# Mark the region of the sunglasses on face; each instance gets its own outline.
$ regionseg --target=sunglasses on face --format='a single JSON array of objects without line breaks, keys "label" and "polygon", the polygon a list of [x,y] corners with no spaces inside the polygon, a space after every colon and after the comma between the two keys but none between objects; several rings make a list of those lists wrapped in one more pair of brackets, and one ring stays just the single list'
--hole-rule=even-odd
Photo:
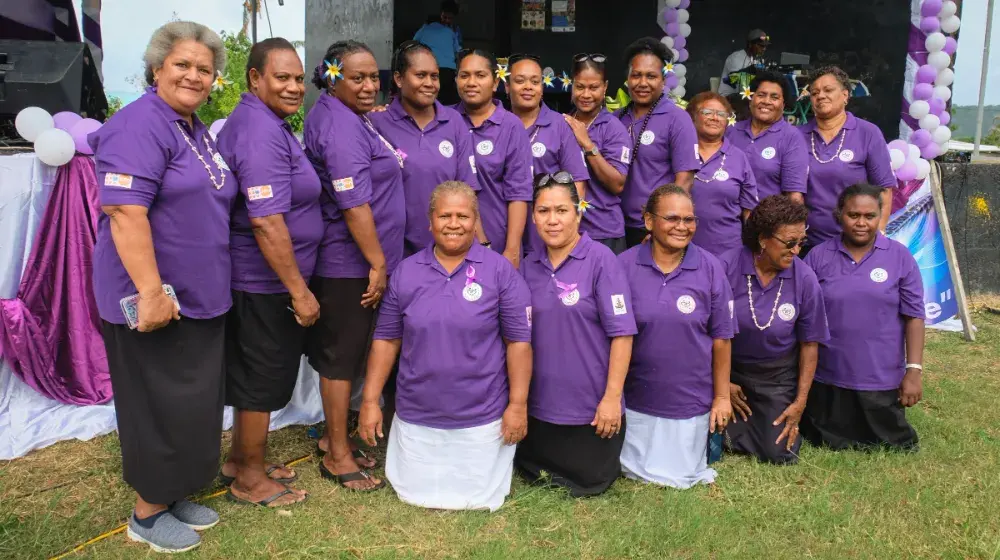
[{"label": "sunglasses on face", "polygon": [[803,247],[807,244],[807,239],[783,240],[777,237],[771,237],[776,241],[782,245],[788,250],[792,250],[797,247]]},{"label": "sunglasses on face", "polygon": [[663,216],[654,213],[650,213],[653,217],[659,218],[666,222],[670,227],[676,227],[682,223],[689,228],[697,225],[699,219],[695,216],[687,216],[671,215]]},{"label": "sunglasses on face", "polygon": [[581,63],[589,60],[594,62],[598,64],[604,64],[607,58],[604,54],[596,53],[579,53],[573,56],[573,63]]},{"label": "sunglasses on face", "polygon": [[575,181],[570,173],[565,171],[559,171],[553,174],[543,174],[536,179],[534,187],[537,189],[546,187],[554,183],[564,185],[574,185]]}]

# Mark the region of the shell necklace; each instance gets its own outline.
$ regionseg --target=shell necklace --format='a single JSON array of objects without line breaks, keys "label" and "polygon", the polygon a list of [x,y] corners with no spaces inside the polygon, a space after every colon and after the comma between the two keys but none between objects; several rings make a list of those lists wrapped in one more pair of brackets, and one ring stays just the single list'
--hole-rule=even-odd
[{"label": "shell necklace", "polygon": [[700,177],[696,172],[695,177],[698,181],[705,183],[709,183],[713,182],[717,180],[726,180],[724,179],[720,179],[720,175],[724,174],[726,179],[730,176],[724,171],[727,154],[723,152],[722,160],[719,167],[713,174],[711,178],[707,179]]},{"label": "shell necklace", "polygon": [[221,190],[225,184],[226,176],[224,170],[219,162],[222,156],[213,151],[207,138],[203,135],[202,138],[206,148],[216,165],[220,173],[220,179],[218,182],[211,168],[190,137],[176,120],[175,125],[190,148],[201,162],[204,166],[214,187],[218,190]]},{"label": "shell necklace", "polygon": [[836,153],[829,159],[825,160],[821,160],[817,154],[815,144],[816,130],[810,135],[811,149],[813,157],[818,163],[823,164],[829,163],[839,158],[846,136],[846,128],[842,128],[840,135],[840,141]]},{"label": "shell necklace", "polygon": [[750,310],[753,321],[755,325],[759,330],[763,331],[771,326],[776,313],[781,296],[783,285],[783,279],[779,279],[779,285],[769,320],[765,325],[761,326],[758,321],[755,310],[752,294],[752,286],[751,275],[747,274],[748,297]]}]

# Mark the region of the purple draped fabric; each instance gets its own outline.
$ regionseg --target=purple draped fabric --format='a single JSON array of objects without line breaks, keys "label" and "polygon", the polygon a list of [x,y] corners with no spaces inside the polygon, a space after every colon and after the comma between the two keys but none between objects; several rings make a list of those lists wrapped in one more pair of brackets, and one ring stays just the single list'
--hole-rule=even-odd
[{"label": "purple draped fabric", "polygon": [[88,405],[104,403],[113,398],[109,372],[92,283],[93,252],[100,209],[94,162],[88,157],[79,155],[60,168],[34,243],[26,264],[16,299],[0,300],[0,355],[20,379],[43,395],[65,404]]}]

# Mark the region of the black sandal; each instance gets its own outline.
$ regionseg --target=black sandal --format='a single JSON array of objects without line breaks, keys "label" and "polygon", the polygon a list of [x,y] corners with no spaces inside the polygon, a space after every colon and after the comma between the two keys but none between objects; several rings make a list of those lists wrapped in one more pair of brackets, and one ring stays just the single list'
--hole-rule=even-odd
[{"label": "black sandal", "polygon": [[[287,485],[296,482],[299,477],[298,473],[286,466],[274,464],[267,467],[266,472],[267,476],[276,482]],[[290,470],[294,473],[292,477],[282,478],[277,478],[271,477],[272,473],[281,468],[284,468]],[[222,486],[230,486],[235,481],[235,477],[224,475],[220,469],[218,480]]]},{"label": "black sandal", "polygon": [[[227,500],[237,503],[241,503],[250,504],[263,507],[270,507],[270,504],[287,495],[294,494],[294,491],[290,488],[286,487],[281,491],[276,493],[260,501],[254,501],[240,498],[233,493],[231,488],[227,490],[226,496]],[[291,506],[305,502],[309,498],[307,493],[302,499],[283,506],[274,506],[277,507],[286,507]]]},{"label": "black sandal", "polygon": [[346,483],[350,482],[366,480],[371,480],[372,476],[364,470],[355,471],[355,472],[338,475],[332,473],[326,468],[322,460],[319,465],[319,470],[322,478],[334,481],[347,490],[359,492],[369,492],[379,490],[385,487],[385,480],[381,480],[377,485],[371,488],[360,489],[347,486]]},{"label": "black sandal", "polygon": [[[370,462],[372,465],[361,467],[368,469],[373,469],[378,467],[379,465],[377,460],[367,455],[364,450],[358,448],[351,451],[352,457],[356,460],[362,460]],[[319,447],[319,442],[316,445],[316,453],[317,457],[321,458],[327,453]]]}]

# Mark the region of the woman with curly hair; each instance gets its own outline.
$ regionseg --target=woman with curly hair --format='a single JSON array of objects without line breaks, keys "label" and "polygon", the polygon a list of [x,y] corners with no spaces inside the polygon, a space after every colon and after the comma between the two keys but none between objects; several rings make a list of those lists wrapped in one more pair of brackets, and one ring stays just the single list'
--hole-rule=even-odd
[{"label": "woman with curly hair", "polygon": [[732,366],[730,390],[735,419],[726,432],[731,450],[756,456],[761,461],[780,464],[795,463],[800,442],[798,425],[803,414],[817,364],[818,345],[829,338],[822,292],[815,273],[797,256],[806,239],[807,209],[783,195],[773,195],[764,199],[751,213],[743,229],[743,247],[728,251],[720,256],[733,292],[733,311],[739,330],[732,342]]}]

